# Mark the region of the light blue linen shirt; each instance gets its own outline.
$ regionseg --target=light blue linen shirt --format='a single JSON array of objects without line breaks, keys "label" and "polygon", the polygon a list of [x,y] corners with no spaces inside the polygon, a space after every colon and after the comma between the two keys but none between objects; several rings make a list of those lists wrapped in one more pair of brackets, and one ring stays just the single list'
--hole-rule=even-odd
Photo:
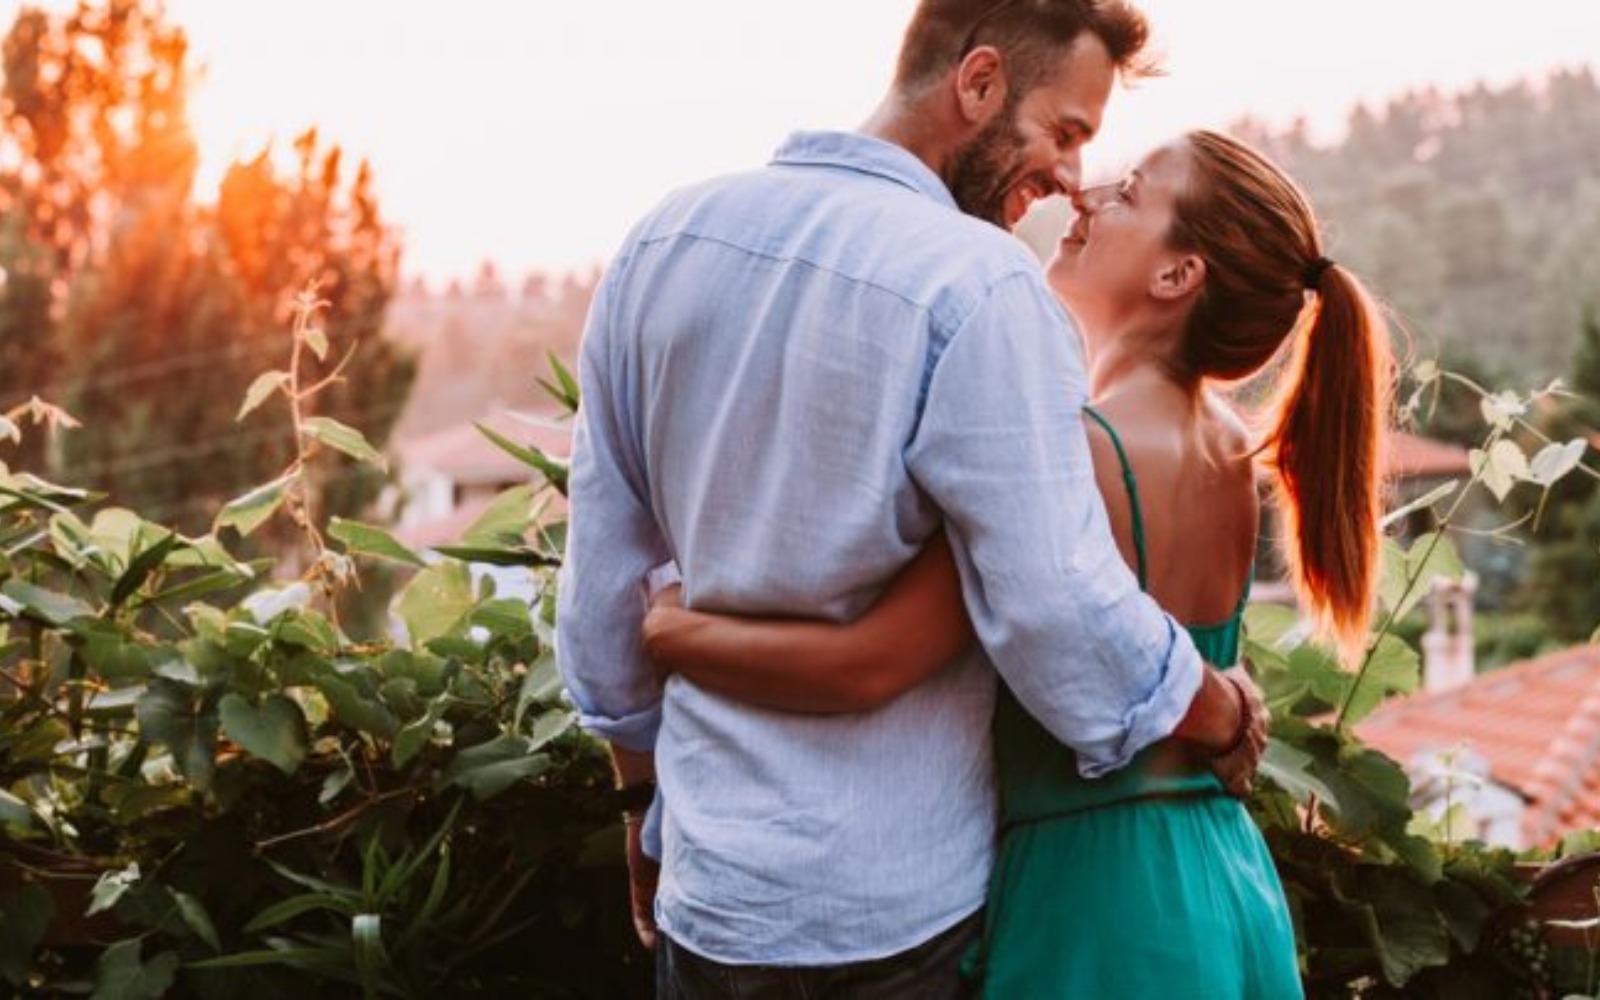
[{"label": "light blue linen shirt", "polygon": [[[694,953],[732,964],[827,965],[885,957],[929,939],[982,905],[992,857],[996,809],[990,738],[995,669],[1050,731],[1078,751],[1086,775],[1113,769],[1174,728],[1198,689],[1201,664],[1186,635],[1140,591],[1116,550],[1096,488],[1081,418],[1086,379],[1079,340],[1023,245],[1001,230],[961,214],[936,174],[904,149],[859,134],[803,133],[790,138],[767,168],[676,192],[637,226],[597,289],[579,362],[583,399],[573,452],[569,546],[560,596],[558,650],[566,681],[587,729],[625,748],[656,752],[662,878],[656,907],[660,928]],[[776,713],[736,703],[675,677],[660,687],[638,645],[648,571],[671,559],[680,565],[688,606],[727,612],[848,619],[861,613],[941,524],[951,539],[980,646],[879,711],[828,716]]]}]

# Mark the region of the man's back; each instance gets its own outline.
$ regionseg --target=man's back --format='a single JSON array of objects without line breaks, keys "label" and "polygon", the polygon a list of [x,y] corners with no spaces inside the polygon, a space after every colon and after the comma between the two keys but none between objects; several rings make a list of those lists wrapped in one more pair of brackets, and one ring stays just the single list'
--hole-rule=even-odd
[{"label": "man's back", "polygon": [[[642,223],[607,277],[585,342],[585,409],[603,415],[618,447],[618,472],[659,529],[663,555],[678,560],[691,606],[750,613],[853,617],[938,526],[940,513],[916,488],[903,461],[939,351],[993,284],[1035,268],[1020,246],[1002,233],[957,213],[934,174],[901,149],[860,136],[813,135],[792,141],[770,168],[678,193]],[[931,936],[981,906],[994,832],[989,732],[993,674],[977,653],[878,713],[834,716],[784,715],[735,704],[675,679],[668,684],[655,752],[665,806],[659,918],[664,931],[697,953],[732,963],[827,964],[891,954]],[[616,641],[567,618],[563,644]]]}]

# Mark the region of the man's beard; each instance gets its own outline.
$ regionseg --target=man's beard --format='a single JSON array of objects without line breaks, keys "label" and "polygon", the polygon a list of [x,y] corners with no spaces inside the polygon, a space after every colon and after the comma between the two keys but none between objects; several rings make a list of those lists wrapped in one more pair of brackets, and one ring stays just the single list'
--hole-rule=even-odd
[{"label": "man's beard", "polygon": [[1006,229],[1005,208],[1006,196],[1020,171],[1018,154],[1025,144],[1017,125],[1015,106],[1008,106],[969,141],[954,152],[944,171],[947,185],[959,208],[965,213],[984,220]]}]

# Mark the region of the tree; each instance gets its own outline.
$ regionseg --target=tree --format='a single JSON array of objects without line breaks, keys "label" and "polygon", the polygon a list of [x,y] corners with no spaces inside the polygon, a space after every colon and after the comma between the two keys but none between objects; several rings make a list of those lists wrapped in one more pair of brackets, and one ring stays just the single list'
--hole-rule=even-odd
[{"label": "tree", "polygon": [[[288,302],[310,281],[328,301],[327,356],[316,372],[325,376],[358,343],[361,357],[327,399],[328,415],[358,424],[381,446],[406,399],[415,363],[379,335],[396,280],[399,248],[380,214],[368,165],[347,171],[340,152],[309,130],[293,143],[294,167],[276,168],[269,149],[228,169],[215,205],[198,204],[192,191],[197,154],[185,110],[190,74],[185,34],[147,0],[114,0],[57,17],[25,9],[6,38],[0,166],[0,267],[7,276],[0,297],[0,402],[8,404],[43,388],[88,428],[61,441],[51,471],[194,532],[204,531],[219,502],[278,473],[291,446],[272,421],[236,426],[233,418],[253,378],[286,363]],[[321,500],[337,513],[352,513],[374,496],[380,477],[338,461],[325,470]],[[9,459],[39,467],[42,455],[35,452]]]},{"label": "tree", "polygon": [[1591,70],[1556,72],[1539,84],[1483,85],[1455,94],[1426,90],[1402,95],[1382,105],[1359,107],[1350,115],[1346,139],[1332,146],[1315,146],[1300,125],[1275,133],[1247,122],[1239,130],[1285,165],[1308,189],[1328,226],[1333,255],[1367,277],[1430,348],[1477,356],[1496,367],[1514,368],[1529,384],[1563,373],[1582,298],[1600,277],[1594,269],[1594,163],[1600,159],[1600,83]]}]

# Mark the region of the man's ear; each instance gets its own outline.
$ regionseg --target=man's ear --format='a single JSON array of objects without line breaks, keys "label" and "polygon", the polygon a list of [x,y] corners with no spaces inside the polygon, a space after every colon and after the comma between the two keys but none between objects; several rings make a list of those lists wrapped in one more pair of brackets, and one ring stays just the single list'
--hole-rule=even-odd
[{"label": "man's ear", "polygon": [[965,57],[957,68],[955,78],[958,102],[963,118],[970,124],[983,125],[1004,106],[1008,84],[1003,61],[994,46],[977,46]]},{"label": "man's ear", "polygon": [[1155,299],[1166,301],[1175,301],[1198,293],[1203,287],[1206,277],[1206,263],[1200,256],[1190,253],[1174,257],[1156,273],[1151,282],[1149,292]]}]

